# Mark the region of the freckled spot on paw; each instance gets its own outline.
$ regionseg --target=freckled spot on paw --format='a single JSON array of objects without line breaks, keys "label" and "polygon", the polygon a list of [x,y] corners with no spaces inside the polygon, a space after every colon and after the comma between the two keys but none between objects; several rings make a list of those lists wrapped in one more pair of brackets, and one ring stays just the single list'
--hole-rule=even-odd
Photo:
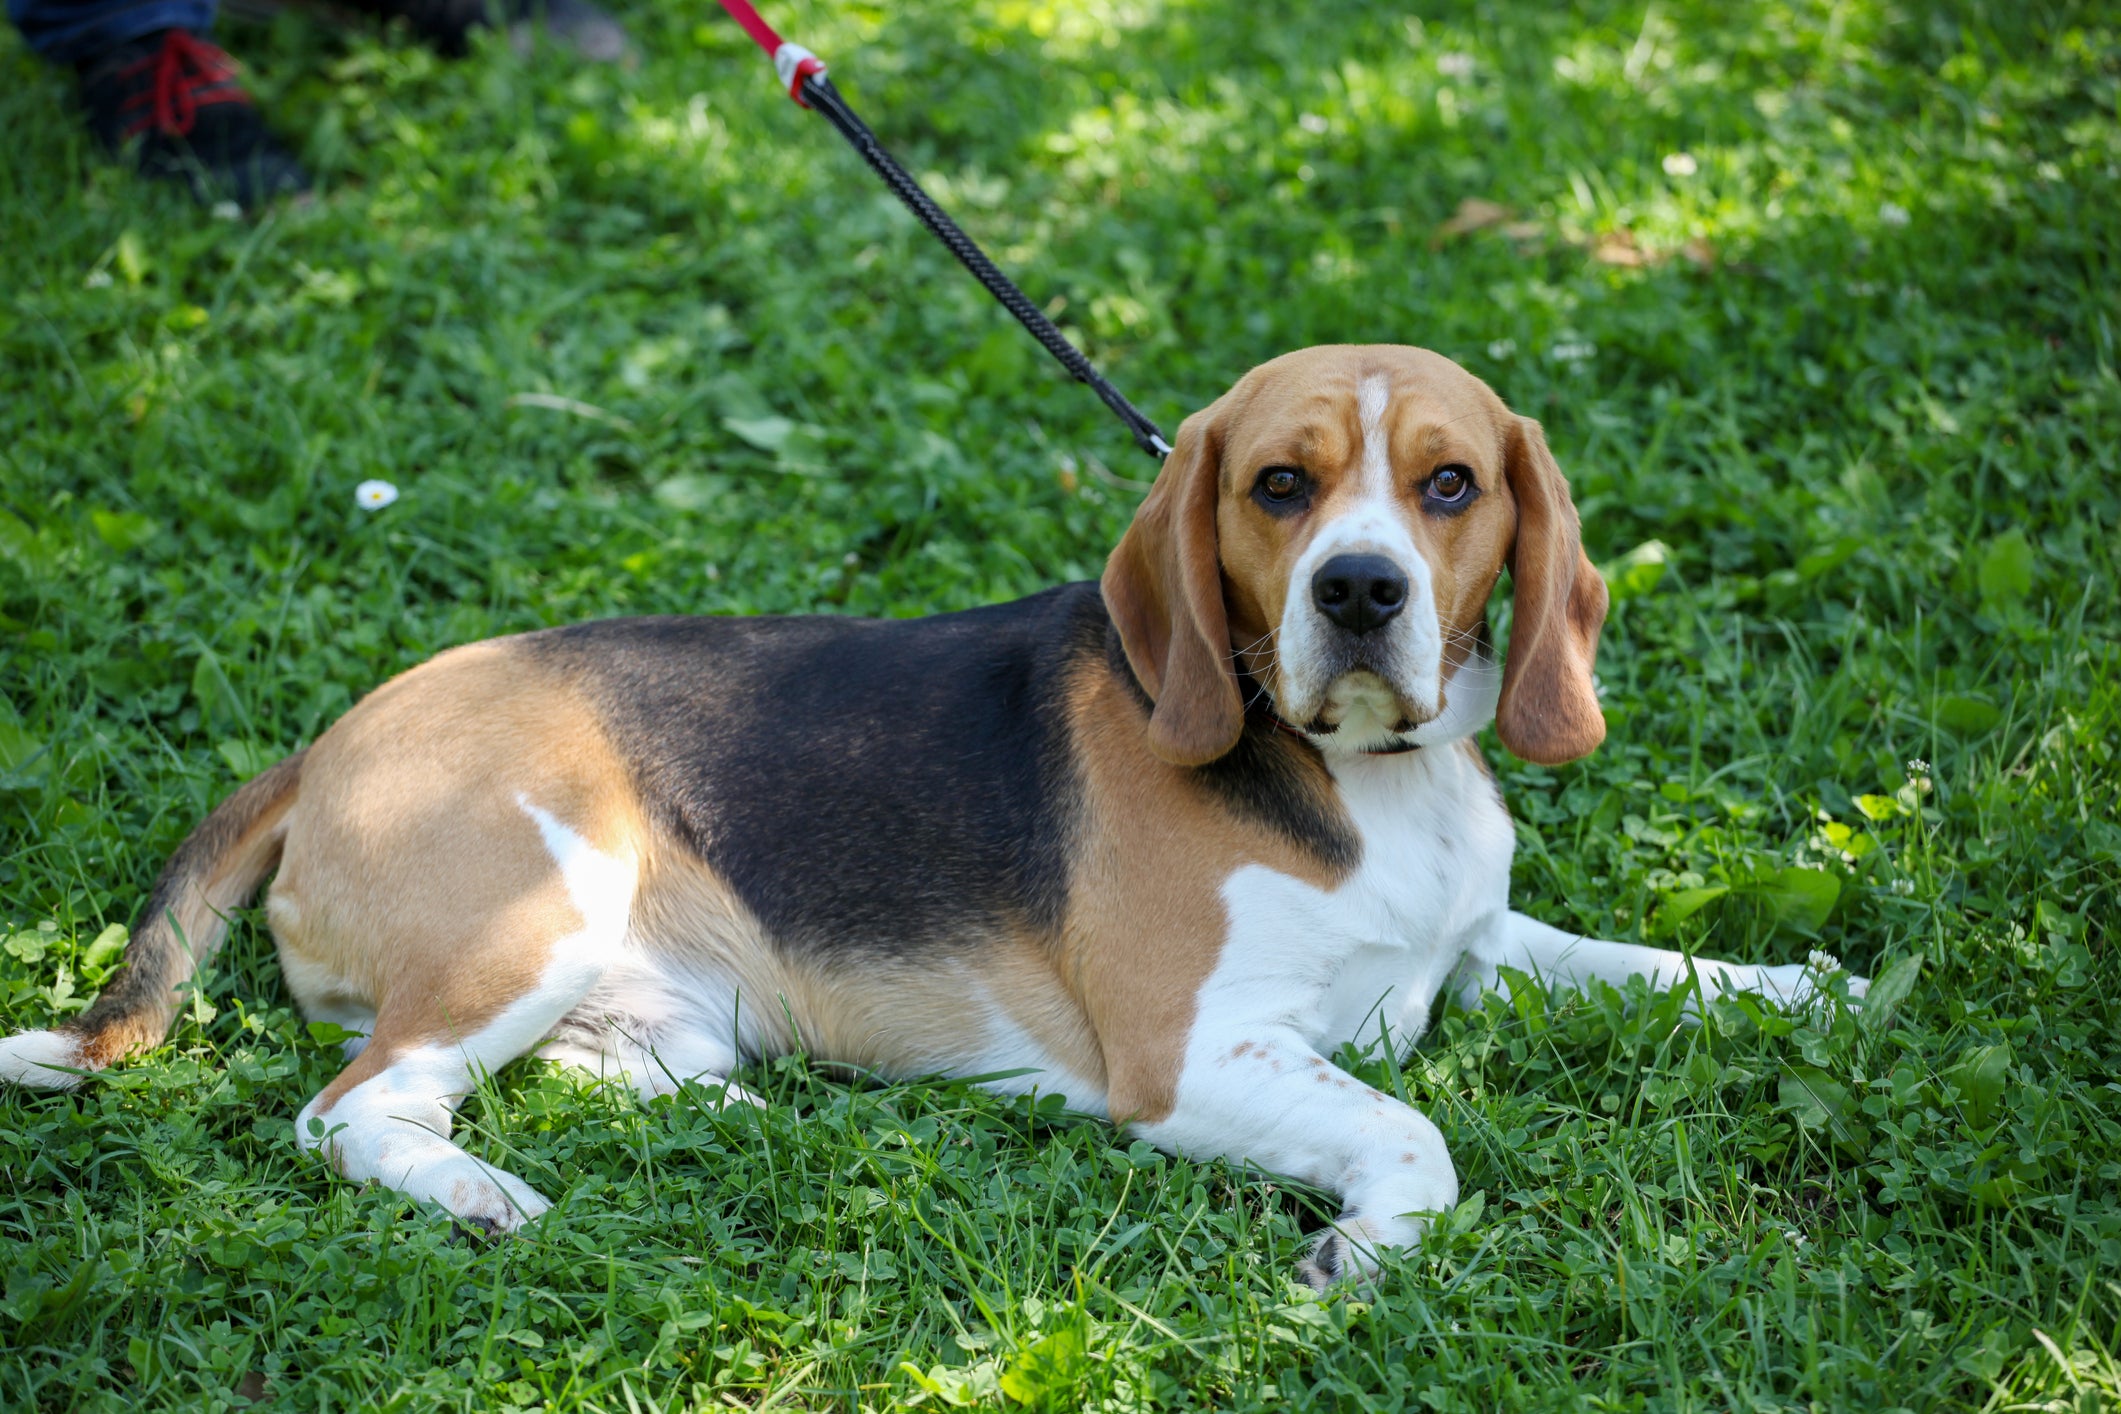
[{"label": "freckled spot on paw", "polygon": [[1317,1083],[1326,1083],[1332,1078],[1326,1073],[1322,1071],[1315,1074],[1314,1078]]},{"label": "freckled spot on paw", "polygon": [[1344,1089],[1349,1087],[1350,1082],[1344,1078],[1334,1081],[1336,1088],[1340,1088]]},{"label": "freckled spot on paw", "polygon": [[451,1206],[460,1211],[470,1207],[471,1184],[467,1181],[459,1179],[453,1184],[451,1191],[452,1201]]},{"label": "freckled spot on paw", "polygon": [[1315,1068],[1323,1068],[1327,1063],[1321,1058],[1313,1056],[1307,1062],[1308,1065]]},{"label": "freckled spot on paw", "polygon": [[1365,1093],[1368,1098],[1381,1101],[1385,1098],[1382,1093],[1374,1089],[1366,1087]]},{"label": "freckled spot on paw", "polygon": [[1413,1153],[1407,1152],[1401,1154],[1399,1161],[1403,1164],[1414,1164],[1418,1162],[1417,1156]]},{"label": "freckled spot on paw", "polygon": [[1230,1058],[1235,1059],[1243,1057],[1250,1053],[1254,1048],[1254,1043],[1248,1040],[1239,1043],[1230,1051]]}]

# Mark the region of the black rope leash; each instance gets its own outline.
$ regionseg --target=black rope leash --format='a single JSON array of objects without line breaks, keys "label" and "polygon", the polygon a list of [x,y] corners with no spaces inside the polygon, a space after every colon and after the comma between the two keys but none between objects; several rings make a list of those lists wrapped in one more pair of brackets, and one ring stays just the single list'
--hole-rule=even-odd
[{"label": "black rope leash", "polygon": [[915,216],[1074,378],[1088,385],[1129,430],[1136,444],[1152,456],[1163,459],[1172,449],[1155,424],[1109,382],[1030,299],[989,258],[884,147],[826,77],[811,74],[803,79],[802,95],[839,130]]},{"label": "black rope leash", "polygon": [[847,140],[915,216],[1074,379],[1087,384],[1127,428],[1136,445],[1161,461],[1172,449],[1156,425],[1103,376],[1036,305],[992,261],[892,155],[830,82],[824,64],[807,48],[782,40],[757,14],[747,0],[719,0],[722,5],[773,58],[779,78],[798,105],[819,111]]}]

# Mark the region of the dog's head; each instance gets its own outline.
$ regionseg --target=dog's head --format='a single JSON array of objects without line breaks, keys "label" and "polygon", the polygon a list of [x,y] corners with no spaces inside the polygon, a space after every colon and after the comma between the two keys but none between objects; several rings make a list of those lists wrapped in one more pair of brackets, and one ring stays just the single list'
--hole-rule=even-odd
[{"label": "dog's head", "polygon": [[[1439,354],[1403,346],[1327,346],[1291,353],[1252,370],[1229,393],[1185,421],[1175,448],[1103,574],[1103,594],[1132,668],[1153,702],[1151,747],[1174,764],[1203,765],[1235,746],[1245,718],[1240,669],[1266,693],[1277,715],[1331,754],[1462,738],[1493,718],[1504,744],[1526,760],[1553,764],[1586,755],[1605,735],[1590,673],[1607,603],[1606,586],[1581,549],[1578,516],[1537,422],[1513,415],[1485,384]],[[1498,674],[1486,644],[1485,604],[1503,566],[1511,568],[1515,599],[1507,662]]]}]

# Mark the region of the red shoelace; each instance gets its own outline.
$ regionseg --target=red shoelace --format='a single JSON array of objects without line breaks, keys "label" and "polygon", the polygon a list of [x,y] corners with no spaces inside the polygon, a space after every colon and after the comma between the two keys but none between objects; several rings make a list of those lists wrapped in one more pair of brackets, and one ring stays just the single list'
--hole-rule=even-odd
[{"label": "red shoelace", "polygon": [[152,128],[168,136],[186,136],[192,131],[198,108],[219,104],[250,104],[251,98],[236,81],[236,64],[225,51],[182,30],[168,30],[159,51],[120,70],[120,78],[129,79],[152,67],[152,86],[128,97],[122,106],[124,111],[141,110],[125,129],[130,136]]}]

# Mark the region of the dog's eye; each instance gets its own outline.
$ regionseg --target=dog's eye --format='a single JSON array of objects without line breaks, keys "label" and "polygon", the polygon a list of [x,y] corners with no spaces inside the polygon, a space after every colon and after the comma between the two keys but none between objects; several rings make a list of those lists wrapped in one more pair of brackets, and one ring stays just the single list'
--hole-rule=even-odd
[{"label": "dog's eye", "polygon": [[1299,469],[1286,466],[1271,466],[1262,471],[1256,484],[1256,495],[1271,508],[1288,507],[1300,501],[1307,489],[1305,477]]},{"label": "dog's eye", "polygon": [[1452,464],[1440,468],[1433,473],[1423,487],[1424,499],[1432,506],[1441,510],[1456,510],[1469,503],[1478,490],[1471,469],[1462,465]]}]

